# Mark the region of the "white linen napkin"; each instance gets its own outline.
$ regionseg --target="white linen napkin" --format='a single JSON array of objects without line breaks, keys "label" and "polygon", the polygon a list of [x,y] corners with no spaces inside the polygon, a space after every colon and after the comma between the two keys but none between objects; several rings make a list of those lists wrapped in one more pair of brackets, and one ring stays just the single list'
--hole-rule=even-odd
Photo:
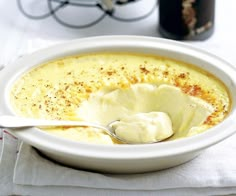
[{"label": "white linen napkin", "polygon": [[0,195],[10,195],[12,194],[13,186],[13,175],[15,163],[16,161],[18,141],[15,137],[9,134],[8,132],[0,130],[0,176]]},{"label": "white linen napkin", "polygon": [[151,195],[194,195],[227,195],[236,193],[236,135],[208,149],[195,159],[187,163],[170,169],[154,172],[142,174],[116,175],[118,174],[104,174],[73,169],[61,165],[51,161],[43,157],[33,148],[27,144],[20,142],[19,152],[17,154],[18,146],[18,140],[4,130],[0,142],[0,150],[2,145],[2,152],[0,168],[0,195],[8,195],[12,194],[19,195],[37,195],[41,196],[58,195],[142,195],[146,194]]}]

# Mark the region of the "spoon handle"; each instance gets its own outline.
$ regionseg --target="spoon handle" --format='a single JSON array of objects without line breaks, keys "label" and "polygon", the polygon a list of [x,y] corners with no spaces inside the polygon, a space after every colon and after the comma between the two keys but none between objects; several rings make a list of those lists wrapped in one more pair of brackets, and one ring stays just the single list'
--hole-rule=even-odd
[{"label": "spoon handle", "polygon": [[105,130],[106,128],[100,125],[93,123],[81,121],[74,121],[56,120],[50,120],[36,119],[19,117],[6,115],[2,115],[1,117],[0,115],[0,128],[21,128],[38,127],[45,128],[59,126],[59,127],[66,126],[86,126],[93,127]]}]

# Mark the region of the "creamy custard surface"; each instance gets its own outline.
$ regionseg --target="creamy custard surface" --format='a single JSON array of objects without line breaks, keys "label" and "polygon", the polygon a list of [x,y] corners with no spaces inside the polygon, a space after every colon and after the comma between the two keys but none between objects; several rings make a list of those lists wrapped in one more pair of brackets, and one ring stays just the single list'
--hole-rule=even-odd
[{"label": "creamy custard surface", "polygon": [[[162,57],[137,54],[117,53],[97,53],[95,54],[88,54],[63,58],[40,65],[26,73],[14,83],[11,92],[11,102],[17,114],[26,117],[49,119],[78,120],[92,120],[98,123],[105,124],[113,118],[122,117],[122,114],[134,114],[142,112],[164,112],[171,117],[174,135],[169,140],[177,139],[197,134],[202,132],[222,121],[226,116],[230,109],[230,97],[226,88],[222,82],[210,74],[191,65],[185,63]],[[101,130],[91,128],[69,127],[46,129],[45,131],[62,137],[80,141],[104,144],[110,144],[119,143]],[[149,89],[163,87],[165,93],[159,101],[153,98],[156,92]],[[173,88],[182,93],[179,97],[183,94],[191,99],[191,103],[184,98],[176,100]],[[181,129],[176,127],[180,121],[184,124],[185,128]],[[173,119],[172,114],[178,111],[179,118]],[[171,105],[170,109],[162,108],[161,105]],[[125,94],[116,94],[119,92],[128,92]],[[113,103],[119,96],[119,102]],[[186,107],[194,108],[186,111]],[[88,101],[93,99],[97,101],[94,102]],[[155,106],[157,101],[160,107]],[[135,90],[135,88],[141,88],[141,90]],[[139,104],[134,100],[140,100]],[[110,99],[103,99],[110,96]],[[188,119],[198,119],[193,121]],[[200,122],[199,119],[205,120]],[[123,112],[120,108],[124,108]]]}]

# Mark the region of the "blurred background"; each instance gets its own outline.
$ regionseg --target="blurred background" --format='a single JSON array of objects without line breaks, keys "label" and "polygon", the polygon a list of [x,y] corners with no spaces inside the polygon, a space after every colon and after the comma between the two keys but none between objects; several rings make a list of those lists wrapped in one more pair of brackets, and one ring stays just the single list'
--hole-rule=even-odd
[{"label": "blurred background", "polygon": [[[112,0],[72,0],[68,1],[62,0],[2,0],[0,3],[0,41],[1,45],[0,52],[0,64],[7,64],[19,56],[23,55],[59,42],[86,37],[108,35],[137,35],[159,37],[164,36],[159,32],[160,22],[159,13],[160,13],[158,0]],[[218,55],[233,63],[236,63],[236,58],[234,54],[234,50],[236,30],[233,19],[236,18],[236,14],[235,10],[236,4],[236,0],[224,0],[226,1],[215,0],[215,12],[214,31],[208,39],[200,40],[181,40],[181,41],[209,51]],[[195,2],[195,0],[186,0],[188,5]],[[203,13],[204,9],[196,11]],[[175,18],[173,18],[173,24],[176,24]],[[169,0],[171,3],[173,0]]]}]

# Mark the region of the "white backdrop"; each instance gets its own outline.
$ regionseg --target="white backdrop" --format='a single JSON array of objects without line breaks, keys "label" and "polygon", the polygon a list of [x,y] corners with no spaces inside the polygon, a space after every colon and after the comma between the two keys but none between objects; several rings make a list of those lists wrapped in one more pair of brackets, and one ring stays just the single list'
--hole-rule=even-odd
[{"label": "white backdrop", "polygon": [[[60,24],[52,17],[40,20],[32,20],[25,17],[19,10],[17,6],[16,0],[12,1],[2,0],[0,3],[0,41],[1,45],[0,52],[0,63],[6,63],[20,55],[56,42],[90,36],[107,35],[118,35],[122,34],[133,35],[142,35],[146,36],[161,37],[157,30],[158,26],[158,8],[148,17],[140,21],[132,22],[122,22],[114,20],[107,16],[99,23],[91,27],[83,29],[74,29],[65,27]],[[234,20],[236,17],[235,7],[236,9],[236,0],[216,0],[215,32],[211,38],[200,43],[195,42],[191,42],[192,45],[204,45],[203,48],[211,51],[222,56],[231,62],[236,63],[236,55],[233,54],[234,49],[234,45],[236,42],[236,27],[234,24]],[[84,8],[71,6],[67,6],[65,9],[61,9],[58,15],[63,16],[64,19],[74,24],[84,24],[97,18],[102,12],[96,8]],[[143,0],[136,3],[132,3],[126,6],[117,7],[115,14],[126,18],[140,16],[149,11],[156,2],[155,0]],[[48,11],[46,0],[21,0],[24,7],[29,13],[37,15],[42,14]]]}]

